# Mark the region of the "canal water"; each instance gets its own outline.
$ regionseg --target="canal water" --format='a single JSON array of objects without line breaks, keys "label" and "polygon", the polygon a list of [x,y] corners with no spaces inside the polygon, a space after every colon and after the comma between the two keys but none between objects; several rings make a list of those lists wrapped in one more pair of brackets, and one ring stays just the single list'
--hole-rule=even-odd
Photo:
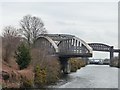
[{"label": "canal water", "polygon": [[76,72],[74,73],[72,73],[67,75],[57,83],[57,85],[48,86],[51,88],[118,88],[118,68],[112,67],[107,66],[109,65],[87,65],[87,66],[82,68]]}]

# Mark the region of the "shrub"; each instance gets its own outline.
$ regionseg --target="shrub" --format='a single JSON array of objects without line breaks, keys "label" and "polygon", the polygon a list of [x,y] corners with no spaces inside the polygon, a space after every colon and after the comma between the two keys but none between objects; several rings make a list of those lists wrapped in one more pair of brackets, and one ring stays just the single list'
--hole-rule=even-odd
[{"label": "shrub", "polygon": [[79,60],[77,65],[79,70],[82,66],[81,61],[80,62]]},{"label": "shrub", "polygon": [[[3,87],[0,87],[1,90],[3,89],[3,88],[7,88],[7,85],[4,83],[3,82],[1,86]],[[2,89],[1,89],[1,88],[2,88]]]},{"label": "shrub", "polygon": [[78,64],[76,59],[70,59],[71,68],[71,72],[76,72],[78,68],[78,65],[76,64]]},{"label": "shrub", "polygon": [[41,68],[40,69],[40,65],[37,65],[35,68],[35,76],[34,81],[35,85],[39,86],[40,87],[45,85],[46,83],[46,70]]},{"label": "shrub", "polygon": [[20,68],[20,69],[24,69],[25,68],[30,64],[31,60],[30,51],[28,47],[23,43],[17,48],[17,51],[15,53],[16,62],[17,62]]},{"label": "shrub", "polygon": [[[59,61],[57,60],[57,58],[52,58],[52,57],[50,57],[50,60],[45,61],[48,62],[46,63],[46,70],[47,70],[47,82],[49,85],[50,83],[55,83],[59,78],[60,77],[60,64],[59,64]],[[47,64],[48,63],[48,64]]]},{"label": "shrub", "polygon": [[24,88],[29,88],[33,87],[34,83],[33,80],[29,79],[29,81],[25,76],[23,79],[22,77],[21,83],[22,81],[21,87]]},{"label": "shrub", "polygon": [[81,67],[85,67],[86,66],[86,62],[84,60],[80,60],[81,66]]},{"label": "shrub", "polygon": [[[54,83],[59,79],[61,71],[60,73],[60,64],[57,57],[51,56],[46,54],[46,52],[43,52],[45,51],[40,48],[39,49],[37,48],[38,49],[33,48],[31,54],[32,52],[31,56],[32,54],[32,62],[30,63],[34,66],[35,70],[37,65],[38,69],[42,69],[45,70],[46,74],[46,80],[45,84],[49,84]],[[41,80],[40,76],[39,79]],[[37,70],[40,71],[42,70]]]},{"label": "shrub", "polygon": [[84,60],[76,58],[71,58],[69,61],[71,65],[71,72],[76,72],[78,68],[79,70],[80,68],[85,66],[86,64]]}]

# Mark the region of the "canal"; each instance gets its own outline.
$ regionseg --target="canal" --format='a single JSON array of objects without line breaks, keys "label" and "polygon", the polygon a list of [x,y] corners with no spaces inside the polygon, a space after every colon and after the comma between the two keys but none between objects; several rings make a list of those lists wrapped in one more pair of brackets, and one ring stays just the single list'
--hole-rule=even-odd
[{"label": "canal", "polygon": [[68,75],[58,83],[57,84],[57,85],[50,86],[50,87],[57,88],[118,88],[118,68],[112,67],[107,66],[109,65],[87,65],[87,66],[82,68],[76,72],[74,73],[72,73]]}]

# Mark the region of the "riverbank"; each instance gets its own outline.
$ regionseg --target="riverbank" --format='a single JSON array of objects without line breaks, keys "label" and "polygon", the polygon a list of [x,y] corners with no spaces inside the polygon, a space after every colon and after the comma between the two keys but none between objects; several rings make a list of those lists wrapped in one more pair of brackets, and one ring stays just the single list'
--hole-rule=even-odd
[{"label": "riverbank", "polygon": [[[55,85],[62,85],[68,82],[70,79],[67,74],[62,74],[64,73],[60,72],[60,68],[56,69],[55,66],[58,65],[58,61],[56,60],[52,60],[52,62],[53,63],[46,64],[51,61],[51,60],[47,60],[49,61],[43,64],[45,65],[42,66],[46,67],[45,66],[49,68],[37,67],[35,70],[31,64],[28,68],[21,70],[19,70],[17,63],[13,62],[15,63],[12,65],[3,61],[2,64],[2,69],[1,80],[1,84],[3,88],[35,88],[33,87],[42,88],[48,86],[50,89],[50,86]],[[84,61],[85,60],[75,59],[69,59],[71,65],[72,63],[71,67],[71,71],[74,72],[75,72],[79,69],[80,69],[86,65]],[[37,86],[35,85],[37,82]]]}]

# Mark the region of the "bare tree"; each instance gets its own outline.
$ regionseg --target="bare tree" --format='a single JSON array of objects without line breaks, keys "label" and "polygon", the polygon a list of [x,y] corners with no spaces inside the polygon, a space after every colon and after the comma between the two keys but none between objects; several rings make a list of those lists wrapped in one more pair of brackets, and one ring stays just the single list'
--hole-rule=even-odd
[{"label": "bare tree", "polygon": [[39,36],[41,34],[47,33],[46,29],[44,28],[44,24],[40,18],[33,16],[29,15],[25,15],[27,16],[24,16],[22,20],[20,22],[21,27],[20,31],[22,35],[26,38],[29,45],[34,44],[35,41]]},{"label": "bare tree", "polygon": [[4,61],[8,62],[8,58],[9,60],[11,56],[12,55],[19,44],[20,38],[20,36],[16,28],[15,28],[11,26],[6,26],[3,30],[3,35],[2,40],[3,44],[2,42],[3,46],[2,44],[3,51],[2,55],[3,53],[3,57]]}]

